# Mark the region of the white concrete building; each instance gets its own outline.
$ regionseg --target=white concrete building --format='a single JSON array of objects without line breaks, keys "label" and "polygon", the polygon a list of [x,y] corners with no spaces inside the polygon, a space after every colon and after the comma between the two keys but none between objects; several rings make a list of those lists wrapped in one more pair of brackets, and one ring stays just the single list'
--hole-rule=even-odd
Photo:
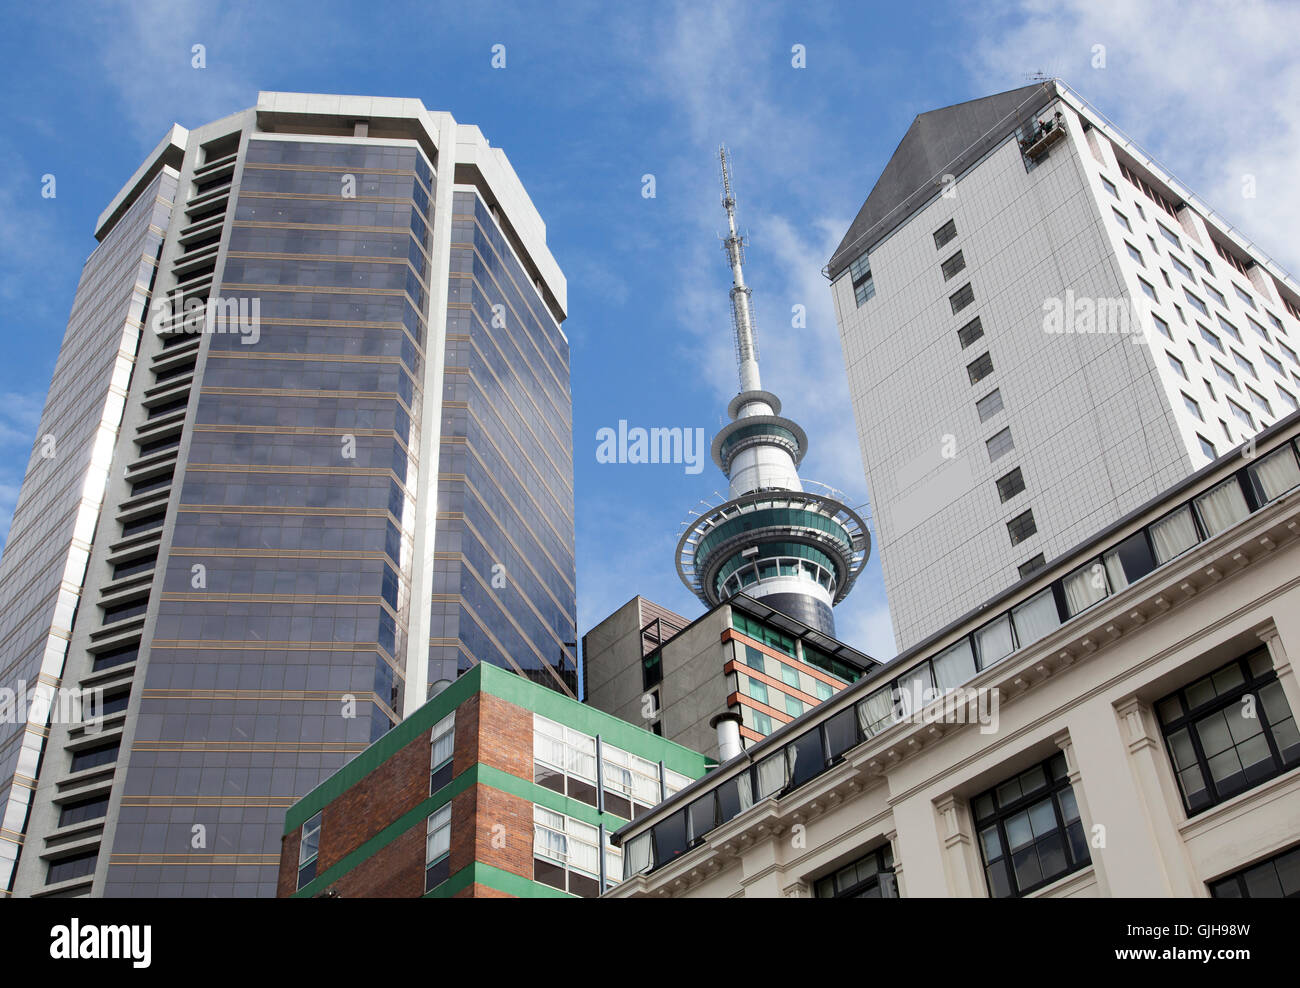
[{"label": "white concrete building", "polygon": [[1293,665],[1300,641],[1300,414],[1258,436],[1258,447],[1223,456],[877,672],[867,675],[616,832],[628,877],[609,897],[1102,897],[1271,897],[1300,894],[1300,688]]},{"label": "white concrete building", "polygon": [[828,266],[898,647],[906,649],[1296,408],[1300,388],[1300,286],[1065,85],[1054,80],[917,116]]}]

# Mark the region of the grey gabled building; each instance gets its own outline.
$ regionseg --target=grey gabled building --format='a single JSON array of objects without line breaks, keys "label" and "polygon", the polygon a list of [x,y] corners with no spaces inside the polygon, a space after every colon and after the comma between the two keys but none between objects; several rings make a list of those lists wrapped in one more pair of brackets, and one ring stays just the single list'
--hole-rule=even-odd
[{"label": "grey gabled building", "polygon": [[474,663],[495,663],[567,695],[577,695],[571,407],[564,276],[547,248],[545,226],[505,156],[477,130],[414,100],[260,93],[257,106],[193,130],[174,127],[100,216],[0,569],[0,685],[23,697],[44,686],[100,690],[102,719],[87,726],[27,701],[0,735],[0,895],[274,895],[284,810]]}]

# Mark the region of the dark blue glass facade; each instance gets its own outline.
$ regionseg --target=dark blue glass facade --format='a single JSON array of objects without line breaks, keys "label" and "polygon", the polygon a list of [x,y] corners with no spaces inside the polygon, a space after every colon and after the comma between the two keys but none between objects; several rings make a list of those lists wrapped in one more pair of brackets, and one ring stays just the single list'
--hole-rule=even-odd
[{"label": "dark blue glass facade", "polygon": [[428,307],[434,179],[428,161],[413,147],[253,139],[248,147],[220,295],[260,302],[260,339],[251,346],[240,333],[215,333],[210,339],[179,506],[104,895],[274,895],[284,810],[386,731],[401,714],[410,609],[414,528]]},{"label": "dark blue glass facade", "polygon": [[510,669],[548,687],[577,696],[571,392],[568,343],[483,200],[473,192],[457,190],[454,196],[438,497],[435,573],[431,615],[429,682],[449,681],[481,660]]}]

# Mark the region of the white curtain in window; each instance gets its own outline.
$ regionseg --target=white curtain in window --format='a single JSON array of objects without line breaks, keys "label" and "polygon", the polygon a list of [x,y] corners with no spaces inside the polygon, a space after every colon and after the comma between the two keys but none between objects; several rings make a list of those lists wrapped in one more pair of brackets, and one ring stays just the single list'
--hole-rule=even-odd
[{"label": "white curtain in window", "polygon": [[569,819],[568,866],[592,875],[599,875],[599,863],[598,830],[578,821]]},{"label": "white curtain in window", "polygon": [[651,866],[651,832],[647,831],[627,841],[624,847],[624,870],[623,874],[625,878],[645,872]]},{"label": "white curtain in window", "polygon": [[1162,564],[1185,551],[1197,542],[1197,535],[1190,509],[1184,507],[1151,526],[1150,530],[1155,549],[1157,563]]},{"label": "white curtain in window", "polygon": [[737,787],[739,800],[739,804],[741,811],[745,810],[753,806],[754,802],[751,783],[749,773],[737,777]]},{"label": "white curtain in window", "polygon": [[1222,483],[1196,499],[1196,504],[1209,535],[1216,535],[1244,518],[1250,513],[1238,482],[1235,477]]},{"label": "white curtain in window", "polygon": [[450,828],[451,808],[448,804],[434,813],[428,818],[426,852],[426,864],[431,863],[449,851],[450,841]]},{"label": "white curtain in window", "polygon": [[1005,616],[995,620],[977,631],[975,635],[979,664],[981,669],[987,668],[1012,652],[1013,643],[1009,619]]},{"label": "white curtain in window", "polygon": [[780,791],[785,787],[787,780],[786,775],[787,767],[784,750],[768,757],[758,764],[758,792],[759,798],[764,798]]},{"label": "white curtain in window", "polygon": [[577,777],[594,783],[596,776],[595,747],[595,739],[571,730],[568,734],[569,755],[568,772]]},{"label": "white curtain in window", "polygon": [[861,728],[865,737],[873,736],[891,725],[893,721],[893,704],[890,690],[886,687],[869,695],[856,706],[860,729]]},{"label": "white curtain in window", "polygon": [[945,650],[933,660],[934,675],[937,687],[945,692],[954,689],[975,676],[976,669],[969,639],[963,640]]},{"label": "white curtain in window", "polygon": [[1105,568],[1098,562],[1094,560],[1068,575],[1063,582],[1068,614],[1073,616],[1106,597],[1108,592]]},{"label": "white curtain in window", "polygon": [[452,758],[454,750],[454,730],[450,730],[441,736],[435,736],[433,743],[432,766],[436,768]]},{"label": "white curtain in window", "polygon": [[1103,562],[1112,593],[1115,593],[1129,586],[1118,551],[1111,551],[1104,555]]},{"label": "white curtain in window", "polygon": [[1029,600],[1013,609],[1012,613],[1017,634],[1022,647],[1044,637],[1059,626],[1060,622],[1052,591],[1048,589],[1038,594]]},{"label": "white curtain in window", "polygon": [[1252,467],[1252,471],[1264,494],[1266,499],[1270,501],[1300,484],[1300,468],[1297,464],[1295,455],[1289,446],[1265,457]]}]

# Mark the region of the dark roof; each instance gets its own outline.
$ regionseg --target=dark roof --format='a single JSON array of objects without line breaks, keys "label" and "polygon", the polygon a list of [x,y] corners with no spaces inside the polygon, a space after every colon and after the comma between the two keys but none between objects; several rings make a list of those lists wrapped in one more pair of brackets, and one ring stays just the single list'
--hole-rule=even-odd
[{"label": "dark roof", "polygon": [[827,272],[832,279],[848,267],[851,262],[881,240],[941,190],[935,184],[943,174],[957,175],[988,152],[1056,94],[1056,82],[1052,80],[922,113],[915,118],[832,257]]}]

